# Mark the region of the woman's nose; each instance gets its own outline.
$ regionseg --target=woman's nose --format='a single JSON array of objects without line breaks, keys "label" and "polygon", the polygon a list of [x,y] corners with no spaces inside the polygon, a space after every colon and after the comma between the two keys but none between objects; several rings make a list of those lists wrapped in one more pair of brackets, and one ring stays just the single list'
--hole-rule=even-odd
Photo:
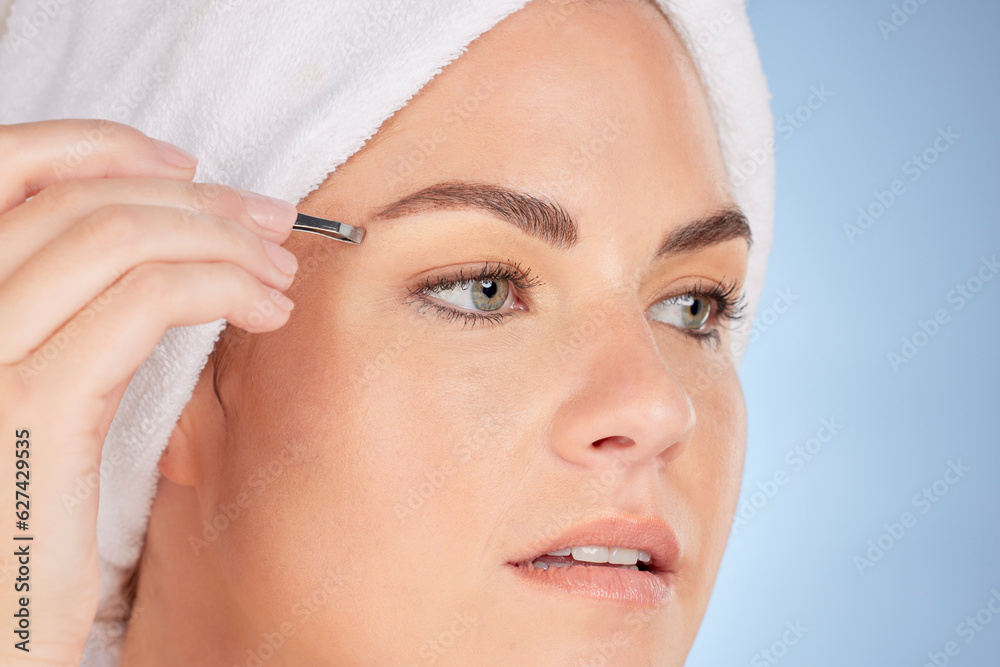
[{"label": "woman's nose", "polygon": [[568,462],[584,466],[602,468],[614,461],[635,467],[649,463],[664,465],[678,457],[691,439],[696,419],[693,405],[685,388],[665,362],[647,325],[636,323],[624,330],[620,321],[613,325],[607,325],[575,350],[575,359],[567,359],[565,368],[574,381],[555,415],[551,442],[556,454]]}]

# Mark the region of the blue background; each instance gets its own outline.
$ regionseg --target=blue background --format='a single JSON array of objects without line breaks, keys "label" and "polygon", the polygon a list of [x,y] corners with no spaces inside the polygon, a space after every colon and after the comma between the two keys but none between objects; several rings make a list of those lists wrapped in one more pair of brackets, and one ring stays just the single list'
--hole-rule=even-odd
[{"label": "blue background", "polygon": [[[1000,614],[980,610],[1000,607],[1000,274],[981,263],[1000,254],[998,179],[1000,87],[1000,3],[968,0],[896,2],[916,11],[895,31],[882,33],[880,19],[892,26],[893,2],[753,0],[748,8],[772,93],[777,129],[777,217],[767,283],[758,318],[784,293],[786,300],[762,322],[741,368],[749,415],[748,453],[741,494],[746,522],[734,528],[708,612],[687,664],[691,667],[780,664],[790,666],[1000,665]],[[859,206],[881,215],[850,239],[844,225],[857,225]],[[889,191],[894,180],[902,193],[879,212],[877,193]],[[958,135],[943,153],[933,147],[940,128]],[[814,86],[832,94],[826,102],[807,107]],[[867,566],[869,541],[889,548]],[[935,161],[924,172],[911,161],[926,151]],[[787,452],[811,445],[818,452],[807,461]],[[964,620],[977,614],[991,622],[976,630]],[[968,470],[943,482],[950,462]],[[957,285],[980,289],[969,301],[959,295]],[[821,429],[823,418],[842,425],[835,434]],[[941,309],[943,325],[927,325]],[[912,515],[909,528],[899,523],[905,511]],[[925,487],[936,502],[918,498]],[[799,113],[798,127],[783,118]],[[978,270],[993,279],[976,283]]]}]

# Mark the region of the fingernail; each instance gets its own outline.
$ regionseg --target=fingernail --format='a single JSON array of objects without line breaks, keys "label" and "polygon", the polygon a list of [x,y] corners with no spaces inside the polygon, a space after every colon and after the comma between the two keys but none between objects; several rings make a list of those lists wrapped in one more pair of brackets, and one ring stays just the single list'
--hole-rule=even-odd
[{"label": "fingernail", "polygon": [[273,302],[286,311],[291,311],[294,307],[294,302],[278,290],[267,286],[266,288]]},{"label": "fingernail", "polygon": [[294,254],[280,246],[267,240],[263,240],[266,253],[277,267],[289,276],[294,275],[298,266],[297,260]]},{"label": "fingernail", "polygon": [[284,200],[242,190],[240,193],[249,214],[260,226],[274,231],[285,232],[289,230],[294,223],[297,216],[296,205]]},{"label": "fingernail", "polygon": [[198,159],[174,145],[154,138],[153,141],[156,146],[161,159],[173,166],[187,169],[195,167],[198,163]]}]

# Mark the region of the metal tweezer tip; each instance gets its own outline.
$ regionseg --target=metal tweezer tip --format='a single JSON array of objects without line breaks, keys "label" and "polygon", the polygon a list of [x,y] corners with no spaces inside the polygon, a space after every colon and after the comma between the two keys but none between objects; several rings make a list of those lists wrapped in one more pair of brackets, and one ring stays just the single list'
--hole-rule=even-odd
[{"label": "metal tweezer tip", "polygon": [[366,231],[362,228],[349,225],[341,222],[328,220],[304,214],[299,212],[296,220],[291,229],[322,235],[333,239],[355,244],[361,244]]}]

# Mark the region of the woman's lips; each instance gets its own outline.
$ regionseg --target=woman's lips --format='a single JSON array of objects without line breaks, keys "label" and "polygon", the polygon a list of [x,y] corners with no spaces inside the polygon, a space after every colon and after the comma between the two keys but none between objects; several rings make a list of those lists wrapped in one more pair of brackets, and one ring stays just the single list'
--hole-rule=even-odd
[{"label": "woman's lips", "polygon": [[669,525],[657,517],[632,517],[621,516],[597,520],[574,527],[557,537],[532,548],[509,562],[519,576],[528,583],[557,592],[563,592],[637,607],[654,607],[664,605],[669,597],[680,555],[679,543]]},{"label": "woman's lips", "polygon": [[537,568],[533,563],[522,563],[514,566],[517,573],[529,582],[541,587],[597,599],[641,607],[655,607],[664,605],[670,596],[672,576],[669,572],[659,573],[629,569],[625,566],[612,566],[596,564],[572,564],[560,567]]}]

